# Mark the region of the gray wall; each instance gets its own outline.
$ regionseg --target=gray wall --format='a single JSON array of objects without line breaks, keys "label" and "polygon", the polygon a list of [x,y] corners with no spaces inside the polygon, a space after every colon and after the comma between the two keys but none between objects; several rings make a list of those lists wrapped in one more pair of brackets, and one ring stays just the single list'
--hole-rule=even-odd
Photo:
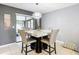
[{"label": "gray wall", "polygon": [[[30,15],[33,13],[28,11],[27,11],[15,8],[3,5],[0,4],[0,45],[8,44],[11,43],[16,42],[16,28],[15,30],[16,27],[16,14],[15,13],[25,14]],[[4,21],[3,23],[4,19],[4,14],[10,14],[11,16],[11,27],[14,26],[15,26],[15,28],[11,28],[10,30],[4,30],[4,23],[3,25]]]},{"label": "gray wall", "polygon": [[54,29],[60,29],[57,39],[58,40],[66,42],[67,41],[73,41],[77,43],[78,45],[79,41],[79,4],[76,4],[76,5],[65,8],[59,10],[53,11],[43,15],[42,22],[42,28],[45,29],[53,28]]}]

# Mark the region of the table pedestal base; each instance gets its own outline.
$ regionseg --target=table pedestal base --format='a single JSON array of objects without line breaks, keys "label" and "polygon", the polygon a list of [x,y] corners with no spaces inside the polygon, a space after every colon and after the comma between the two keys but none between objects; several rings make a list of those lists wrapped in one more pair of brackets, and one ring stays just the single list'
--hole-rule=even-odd
[{"label": "table pedestal base", "polygon": [[39,44],[43,44],[43,47],[42,45],[38,45],[38,43],[37,42],[33,42],[35,43],[31,43],[31,49],[36,50],[36,53],[41,53],[42,51],[42,49],[47,49],[47,44],[46,44],[42,42],[39,43]]}]

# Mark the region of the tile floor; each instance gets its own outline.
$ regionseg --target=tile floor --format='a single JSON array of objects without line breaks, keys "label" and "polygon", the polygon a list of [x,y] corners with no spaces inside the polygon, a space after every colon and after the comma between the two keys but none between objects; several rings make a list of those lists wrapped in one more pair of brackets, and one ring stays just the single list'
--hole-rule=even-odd
[{"label": "tile floor", "polygon": [[[21,53],[21,42],[19,43],[13,43],[9,45],[4,47],[0,47],[0,55],[24,55],[24,53]],[[78,55],[79,53],[71,50],[69,49],[63,48],[61,44],[57,43],[57,55]],[[48,55],[48,53],[44,51],[43,50],[41,54],[40,52],[39,54],[34,51],[30,52],[29,51],[28,55]],[[55,55],[53,52],[52,55]],[[30,49],[29,47],[28,49]]]}]

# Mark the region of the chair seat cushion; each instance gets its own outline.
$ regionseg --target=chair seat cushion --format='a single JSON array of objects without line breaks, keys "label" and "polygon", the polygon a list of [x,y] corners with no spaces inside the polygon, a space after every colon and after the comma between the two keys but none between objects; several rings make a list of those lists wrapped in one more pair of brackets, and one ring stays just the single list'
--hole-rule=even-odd
[{"label": "chair seat cushion", "polygon": [[28,43],[32,43],[37,41],[36,40],[32,40],[28,39]]},{"label": "chair seat cushion", "polygon": [[36,42],[36,40],[34,40],[28,39],[27,41],[23,41],[23,44],[26,45],[26,44],[29,45],[34,42]]},{"label": "chair seat cushion", "polygon": [[40,41],[49,45],[50,41],[49,43],[49,39],[43,39]]}]

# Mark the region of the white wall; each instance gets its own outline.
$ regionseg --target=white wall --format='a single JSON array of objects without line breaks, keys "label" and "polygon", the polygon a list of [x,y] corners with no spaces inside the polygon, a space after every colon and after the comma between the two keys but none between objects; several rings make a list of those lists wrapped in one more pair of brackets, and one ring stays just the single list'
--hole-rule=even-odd
[{"label": "white wall", "polygon": [[52,29],[56,28],[60,29],[57,39],[58,40],[65,41],[63,42],[68,41],[72,41],[77,42],[78,45],[79,41],[79,4],[69,7],[58,10],[54,11],[51,12],[43,15],[42,22],[42,27],[43,29],[54,28]]}]

